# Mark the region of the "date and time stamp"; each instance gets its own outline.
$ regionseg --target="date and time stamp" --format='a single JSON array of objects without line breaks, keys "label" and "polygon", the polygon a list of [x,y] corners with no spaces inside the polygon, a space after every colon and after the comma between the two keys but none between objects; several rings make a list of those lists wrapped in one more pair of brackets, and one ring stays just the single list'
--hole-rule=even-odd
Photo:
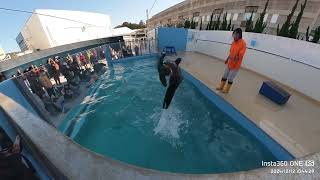
[{"label": "date and time stamp", "polygon": [[263,166],[261,167],[270,167],[270,173],[273,174],[313,174],[315,171],[315,161],[313,160],[298,160],[294,161],[262,161],[261,165]]}]

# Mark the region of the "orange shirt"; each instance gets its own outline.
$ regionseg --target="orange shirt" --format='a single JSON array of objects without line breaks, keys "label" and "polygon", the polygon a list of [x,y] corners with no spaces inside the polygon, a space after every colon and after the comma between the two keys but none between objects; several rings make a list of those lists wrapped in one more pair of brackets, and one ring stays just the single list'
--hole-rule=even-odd
[{"label": "orange shirt", "polygon": [[[242,63],[242,61],[246,51],[246,42],[242,39],[237,40],[239,41],[233,41],[232,45],[231,45],[229,57],[228,62],[228,68],[232,70],[238,70],[240,67]],[[237,60],[233,59],[237,56],[240,58]]]}]

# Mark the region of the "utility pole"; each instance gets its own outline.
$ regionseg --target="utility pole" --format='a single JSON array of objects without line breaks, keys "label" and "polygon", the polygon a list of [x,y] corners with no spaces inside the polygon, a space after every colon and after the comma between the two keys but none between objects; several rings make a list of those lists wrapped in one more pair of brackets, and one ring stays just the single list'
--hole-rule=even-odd
[{"label": "utility pole", "polygon": [[149,18],[149,16],[148,9],[146,9],[146,10],[147,22]]},{"label": "utility pole", "polygon": [[146,26],[148,29],[148,25],[149,15],[149,11],[150,10],[146,9],[146,14],[147,18],[146,22]]}]

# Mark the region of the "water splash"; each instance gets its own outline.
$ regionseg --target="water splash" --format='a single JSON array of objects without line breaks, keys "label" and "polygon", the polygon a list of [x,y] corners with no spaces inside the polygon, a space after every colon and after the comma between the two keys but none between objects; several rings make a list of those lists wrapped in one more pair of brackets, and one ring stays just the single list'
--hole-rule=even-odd
[{"label": "water splash", "polygon": [[160,118],[156,126],[153,131],[155,135],[158,135],[163,139],[168,142],[172,145],[176,147],[180,145],[181,145],[180,136],[180,134],[184,126],[183,127],[184,122],[181,117],[182,116],[182,112],[178,109],[177,109],[173,107],[166,110],[162,110],[162,112],[154,116],[160,117]]},{"label": "water splash", "polygon": [[92,104],[96,104],[102,102],[107,98],[110,96],[100,96],[99,98],[96,92],[93,96],[89,96],[85,97],[82,103],[80,104],[86,104],[88,105]]}]

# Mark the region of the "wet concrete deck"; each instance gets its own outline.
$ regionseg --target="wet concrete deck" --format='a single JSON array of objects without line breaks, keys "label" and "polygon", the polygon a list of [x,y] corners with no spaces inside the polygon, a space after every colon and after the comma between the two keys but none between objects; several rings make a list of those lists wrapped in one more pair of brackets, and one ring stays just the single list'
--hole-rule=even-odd
[{"label": "wet concrete deck", "polygon": [[296,91],[287,87],[283,87],[293,95],[285,106],[279,106],[268,99],[262,96],[258,93],[263,81],[270,80],[268,78],[246,69],[241,69],[229,94],[225,95],[215,90],[221,79],[225,66],[223,61],[213,57],[193,52],[187,52],[179,54],[183,59],[182,67],[205,84],[246,116],[273,138],[293,155],[296,157],[300,157],[320,151],[320,146],[319,142],[320,136],[320,103],[313,100]]}]

